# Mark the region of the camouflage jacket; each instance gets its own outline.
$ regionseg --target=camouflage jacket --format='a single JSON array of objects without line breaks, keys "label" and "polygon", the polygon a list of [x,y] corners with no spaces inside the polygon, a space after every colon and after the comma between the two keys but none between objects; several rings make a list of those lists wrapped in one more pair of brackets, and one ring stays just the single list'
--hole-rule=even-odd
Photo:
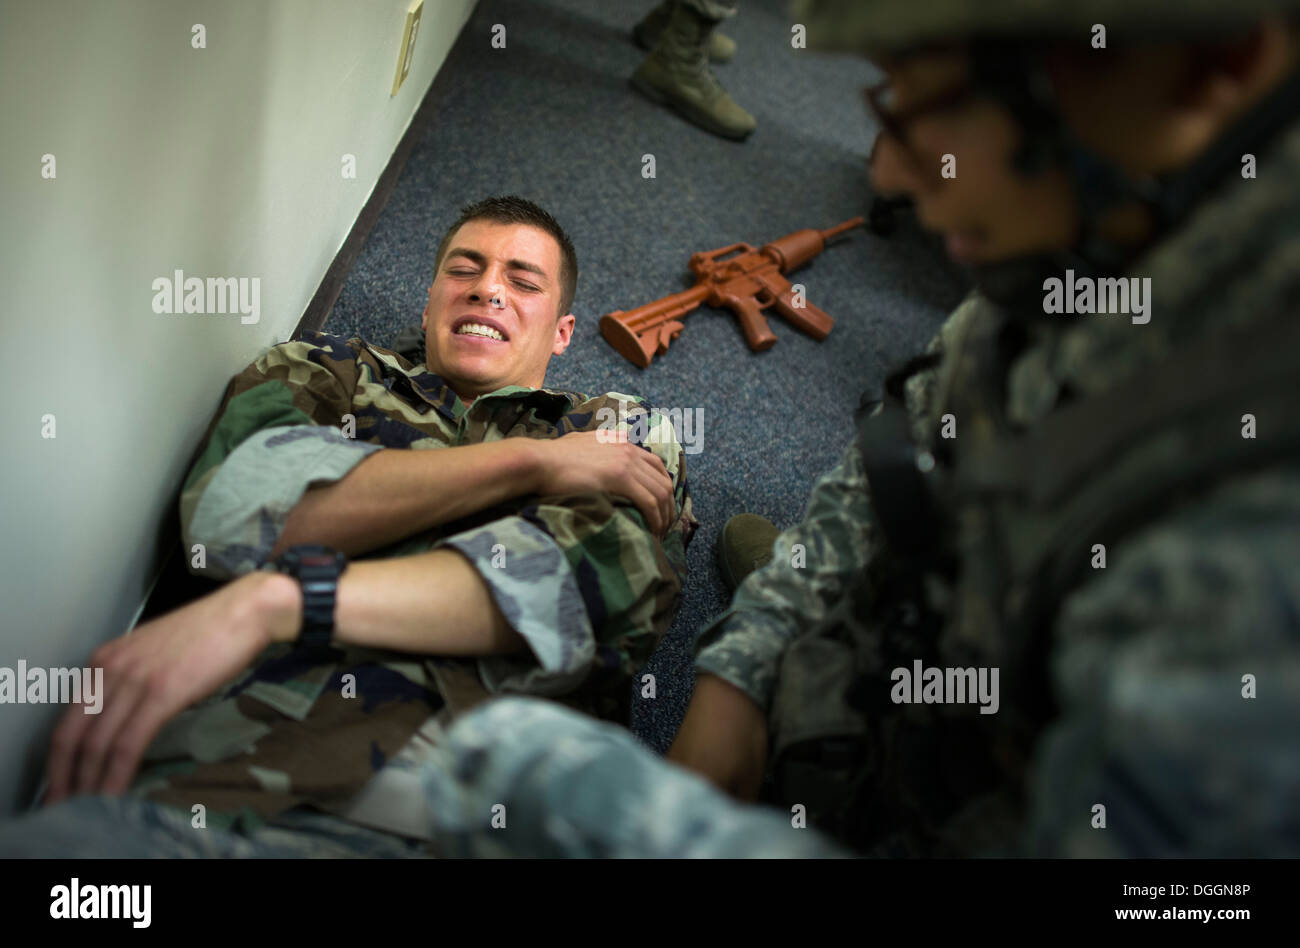
[{"label": "camouflage jacket", "polygon": [[[501,610],[530,647],[528,655],[453,659],[338,646],[321,656],[277,644],[213,697],[173,719],[150,747],[132,791],[186,811],[203,803],[210,825],[255,824],[301,803],[342,811],[372,777],[429,726],[493,693],[543,694],[604,718],[626,723],[631,679],[672,623],[686,571],[685,548],[696,527],[686,481],[685,460],[670,421],[634,397],[615,393],[590,397],[570,392],[508,387],[479,397],[467,408],[441,378],[388,349],[320,333],[275,346],[231,381],[182,489],[180,501],[184,554],[192,573],[221,581],[264,567],[292,509],[307,488],[340,480],[367,455],[382,449],[433,450],[512,437],[553,438],[580,431],[617,427],[662,459],[674,481],[678,518],[662,542],[651,534],[632,502],[611,495],[525,496],[368,553],[362,560],[413,555],[439,546],[458,550],[476,567]],[[355,696],[345,696],[345,681],[355,681]]]},{"label": "camouflage jacket", "polygon": [[[1057,855],[1294,855],[1300,846],[1300,748],[1294,730],[1300,707],[1300,465],[1292,459],[1233,474],[1140,526],[1107,553],[1109,561],[1070,591],[1048,630],[1046,673],[1057,715],[1036,735],[1014,838],[984,839],[984,850]],[[1295,309],[1300,276],[1300,127],[1293,126],[1259,154],[1259,178],[1225,180],[1183,225],[1133,264],[1129,276],[1151,278],[1150,322],[1139,326],[1124,315],[1042,316],[1029,325],[1029,339],[1006,373],[1004,417],[1016,425],[1040,423],[1073,397],[1105,392],[1157,365],[1184,341]],[[777,539],[772,563],[745,579],[728,610],[700,633],[695,668],[730,681],[770,714],[782,681],[782,661],[793,642],[833,623],[868,624],[868,612],[850,606],[853,587],[885,549],[857,441],[814,487],[803,521]],[[942,357],[933,369],[908,381],[906,399],[916,443],[936,445],[941,417],[964,395],[954,368],[966,340],[1003,318],[995,306],[973,294],[947,321],[929,349]],[[973,508],[956,510],[951,521],[964,530],[983,515]],[[980,569],[968,555],[958,569]],[[1235,408],[1244,422],[1253,405]],[[1243,437],[1235,426],[1221,437]]]}]

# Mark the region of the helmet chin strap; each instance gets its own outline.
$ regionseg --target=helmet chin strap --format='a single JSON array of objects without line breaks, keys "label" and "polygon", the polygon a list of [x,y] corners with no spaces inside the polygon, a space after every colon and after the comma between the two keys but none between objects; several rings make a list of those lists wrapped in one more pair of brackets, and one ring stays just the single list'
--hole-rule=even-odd
[{"label": "helmet chin strap", "polygon": [[[1030,319],[1042,314],[1043,280],[1072,268],[1077,277],[1118,276],[1139,253],[1175,228],[1216,184],[1239,167],[1243,155],[1261,148],[1295,119],[1300,93],[1300,67],[1222,133],[1183,169],[1160,177],[1135,178],[1080,141],[1065,124],[1044,66],[1022,47],[990,42],[975,45],[971,61],[975,82],[1006,105],[1021,125],[1025,139],[1013,159],[1016,169],[1030,177],[1062,165],[1068,170],[1080,215],[1080,235],[1071,248],[972,267],[975,280],[987,297],[1004,306],[1015,319]],[[1099,223],[1106,210],[1136,201],[1150,210],[1154,228],[1148,240],[1140,246],[1123,245],[1099,234]]]}]

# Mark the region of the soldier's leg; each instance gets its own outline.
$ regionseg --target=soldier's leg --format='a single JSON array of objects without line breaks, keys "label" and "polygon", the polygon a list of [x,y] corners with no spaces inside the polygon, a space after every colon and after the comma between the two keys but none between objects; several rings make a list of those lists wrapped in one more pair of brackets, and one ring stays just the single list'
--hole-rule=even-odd
[{"label": "soldier's leg", "polygon": [[773,558],[773,546],[780,532],[771,522],[760,516],[749,513],[741,513],[730,518],[721,530],[717,543],[718,560],[723,579],[732,593],[750,573],[767,565]]},{"label": "soldier's leg", "polygon": [[677,0],[675,1],[689,7],[701,15],[715,22],[719,22],[732,16],[737,12],[738,0]]},{"label": "soldier's leg", "polygon": [[[633,37],[636,43],[647,51],[652,50],[657,44],[659,38],[670,17],[674,0],[662,0],[633,28]],[[707,49],[709,60],[718,63],[725,63],[733,59],[736,49],[735,41],[715,29],[711,32]],[[714,8],[712,19],[721,20],[734,14],[734,3],[720,4],[715,2],[710,5]]]},{"label": "soldier's leg", "polygon": [[753,116],[740,107],[719,84],[708,67],[708,50],[711,37],[720,20],[734,12],[734,6],[713,0],[678,0],[672,7],[669,17],[654,48],[631,77],[632,86],[652,101],[669,107],[691,122],[717,135],[738,140],[747,137],[757,125]]},{"label": "soldier's leg", "polygon": [[537,699],[507,698],[491,701],[460,719],[447,733],[424,772],[424,784],[433,820],[434,847],[444,856],[607,857],[756,857],[841,856],[849,854],[812,829],[795,828],[789,815],[771,809],[742,805],[721,794],[704,780],[657,757],[623,729],[583,716],[553,703]]},{"label": "soldier's leg", "polygon": [[0,858],[165,858],[241,855],[239,838],[220,830],[195,831],[179,812],[136,796],[73,796],[54,805],[36,810],[0,827]]},{"label": "soldier's leg", "polygon": [[431,855],[422,844],[312,812],[295,811],[245,834],[213,828],[195,828],[187,814],[142,798],[130,796],[76,796],[0,826],[0,858],[278,858],[417,857]]},{"label": "soldier's leg", "polygon": [[433,858],[428,842],[371,829],[309,808],[298,808],[282,815],[268,825],[253,831],[247,837],[258,849],[258,855],[270,855],[273,850],[279,858],[359,857],[368,858]]}]

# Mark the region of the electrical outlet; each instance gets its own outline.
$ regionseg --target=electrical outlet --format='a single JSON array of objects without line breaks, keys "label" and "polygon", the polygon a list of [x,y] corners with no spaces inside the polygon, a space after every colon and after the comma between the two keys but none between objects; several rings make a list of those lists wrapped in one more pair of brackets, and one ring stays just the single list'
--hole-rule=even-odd
[{"label": "electrical outlet", "polygon": [[395,96],[409,73],[417,35],[422,16],[424,0],[413,0],[407,12],[402,42],[395,79],[390,96]]}]

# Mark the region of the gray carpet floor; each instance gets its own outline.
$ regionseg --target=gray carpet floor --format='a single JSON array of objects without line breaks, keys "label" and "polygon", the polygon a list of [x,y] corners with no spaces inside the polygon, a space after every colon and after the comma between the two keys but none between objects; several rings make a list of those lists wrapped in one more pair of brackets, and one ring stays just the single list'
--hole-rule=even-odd
[{"label": "gray carpet floor", "polygon": [[[835,465],[853,434],[853,413],[864,390],[877,388],[887,368],[921,348],[965,291],[961,274],[908,216],[888,239],[861,228],[836,242],[792,278],[837,321],[829,338],[819,344],[772,317],[778,344],[764,353],[750,353],[731,314],[702,307],[685,318],[686,331],[649,369],[639,370],[614,353],[597,331],[600,317],[689,287],[689,254],[740,241],[758,245],[804,227],[825,227],[868,211],[871,195],[865,164],[875,132],[859,93],[877,74],[864,59],[793,49],[785,0],[745,0],[724,29],[740,47],[734,62],[714,68],[720,81],[758,120],[758,130],[743,144],[715,138],[640,97],[626,82],[644,55],[628,36],[652,0],[482,0],[439,75],[446,88],[438,113],[419,141],[323,329],[388,346],[401,328],[420,322],[439,240],[465,203],[495,194],[518,193],[549,209],[574,240],[580,268],[573,344],[550,364],[547,386],[586,392],[620,391],[642,395],[661,408],[703,409],[702,451],[687,458],[694,511],[701,525],[688,551],[689,574],[678,619],[646,669],[656,676],[657,700],[634,702],[633,731],[660,752],[672,741],[693,686],[691,650],[697,631],[729,601],[716,561],[715,542],[726,519],[742,511],[758,512],[783,529],[799,522],[816,476]],[[506,49],[491,48],[493,24],[506,26]],[[656,177],[641,176],[645,154],[655,155]]]}]

